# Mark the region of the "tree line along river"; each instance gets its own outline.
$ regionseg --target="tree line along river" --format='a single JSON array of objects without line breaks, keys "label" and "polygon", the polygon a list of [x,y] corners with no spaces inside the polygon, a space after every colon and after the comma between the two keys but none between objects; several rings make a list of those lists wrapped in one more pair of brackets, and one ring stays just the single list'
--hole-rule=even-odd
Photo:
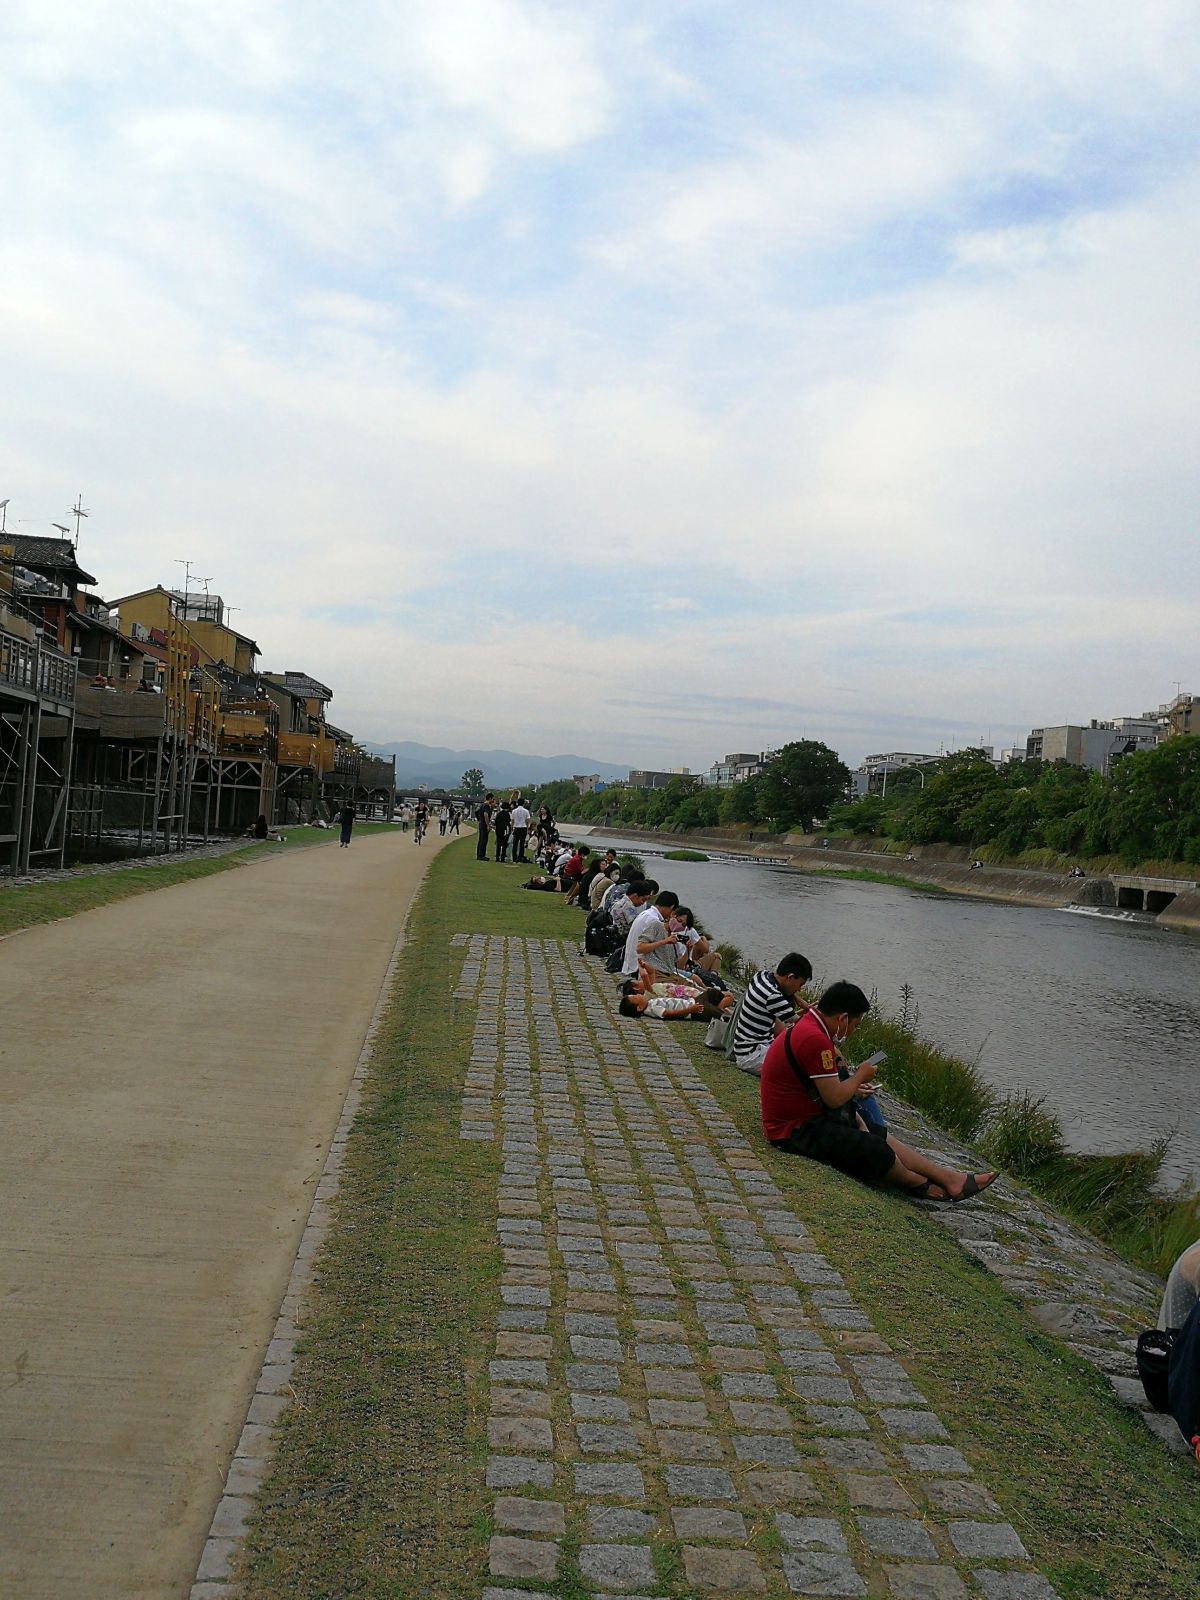
[{"label": "tree line along river", "polygon": [[679,894],[716,941],[727,940],[766,966],[793,948],[810,958],[817,984],[844,977],[877,994],[881,1010],[897,1014],[903,985],[910,984],[919,1012],[918,1031],[935,1044],[978,1065],[987,1083],[1002,1093],[1041,1097],[1060,1119],[1070,1147],[1081,1152],[1145,1148],[1158,1137],[1173,1135],[1163,1174],[1169,1184],[1194,1181],[1200,1173],[1200,942],[1140,920],[1016,905],[803,873],[791,868],[729,859],[695,863],[668,861],[643,841],[626,840],[602,830],[567,829],[597,847],[625,845],[646,860],[649,874]]}]

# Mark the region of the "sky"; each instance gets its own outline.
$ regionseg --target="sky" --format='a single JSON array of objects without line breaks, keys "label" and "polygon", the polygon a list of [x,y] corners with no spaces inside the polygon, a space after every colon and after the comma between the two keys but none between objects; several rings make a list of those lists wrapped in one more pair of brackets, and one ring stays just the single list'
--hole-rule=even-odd
[{"label": "sky", "polygon": [[8,0],[0,14],[0,487],[12,531],[50,534],[83,492],[82,559],[105,598],[180,579],[186,557],[262,647],[265,668],[303,668],[334,687],[333,719],[366,740],[577,753],[638,766],[705,768],[726,752],[822,738],[854,765],[866,752],[1022,742],[1031,725],[1136,713],[1200,685],[1197,650],[1200,363],[1200,28],[1188,2],[980,0],[359,0],[353,8],[310,0]]}]

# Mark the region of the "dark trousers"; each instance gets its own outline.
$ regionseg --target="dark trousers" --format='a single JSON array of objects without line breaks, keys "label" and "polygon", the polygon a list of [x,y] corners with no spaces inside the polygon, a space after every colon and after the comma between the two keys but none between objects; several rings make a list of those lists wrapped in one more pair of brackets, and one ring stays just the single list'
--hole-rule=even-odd
[{"label": "dark trousers", "polygon": [[529,830],[525,828],[515,828],[513,832],[512,848],[513,852],[513,861],[523,863],[527,862],[526,849],[526,844]]},{"label": "dark trousers", "polygon": [[477,859],[482,860],[486,860],[487,856],[489,829],[481,825],[478,830],[477,847]]},{"label": "dark trousers", "polygon": [[496,861],[507,861],[510,833],[497,830],[496,835],[495,857]]}]

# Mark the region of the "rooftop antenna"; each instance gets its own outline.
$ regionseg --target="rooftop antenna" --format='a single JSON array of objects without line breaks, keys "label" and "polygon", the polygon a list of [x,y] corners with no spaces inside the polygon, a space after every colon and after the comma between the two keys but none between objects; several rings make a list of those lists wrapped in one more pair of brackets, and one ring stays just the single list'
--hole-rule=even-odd
[{"label": "rooftop antenna", "polygon": [[53,523],[50,525],[55,528],[65,537],[69,535],[70,529],[68,525]]},{"label": "rooftop antenna", "polygon": [[81,491],[77,497],[76,503],[71,509],[75,518],[76,528],[76,548],[78,545],[80,534],[80,526],[81,520],[88,518],[90,512],[82,507],[82,494]]},{"label": "rooftop antenna", "polygon": [[6,521],[7,507],[11,500],[7,498],[0,502],[0,536],[6,532]]}]

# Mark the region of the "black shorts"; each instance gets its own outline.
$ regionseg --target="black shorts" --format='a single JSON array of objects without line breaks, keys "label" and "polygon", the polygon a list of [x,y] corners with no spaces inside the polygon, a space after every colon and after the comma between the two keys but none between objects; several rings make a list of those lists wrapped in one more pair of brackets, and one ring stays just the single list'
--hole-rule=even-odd
[{"label": "black shorts", "polygon": [[883,1178],[895,1163],[896,1157],[883,1134],[863,1131],[842,1121],[820,1115],[801,1125],[785,1140],[772,1141],[779,1149],[824,1163],[864,1182],[874,1182]]}]

